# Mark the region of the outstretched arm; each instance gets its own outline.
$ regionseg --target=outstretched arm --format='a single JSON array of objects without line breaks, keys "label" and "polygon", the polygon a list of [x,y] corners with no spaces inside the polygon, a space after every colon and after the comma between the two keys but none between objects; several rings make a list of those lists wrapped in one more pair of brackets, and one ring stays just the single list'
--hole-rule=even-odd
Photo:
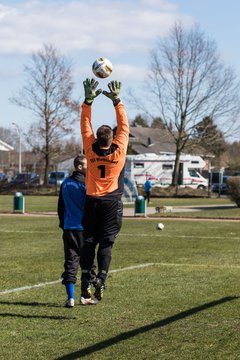
[{"label": "outstretched arm", "polygon": [[108,84],[109,92],[103,90],[103,94],[112,100],[115,107],[117,123],[117,129],[116,136],[114,139],[114,143],[118,144],[123,150],[126,154],[127,150],[129,133],[129,125],[127,116],[125,108],[123,104],[120,99],[121,83],[120,81],[113,81]]},{"label": "outstretched arm", "polygon": [[84,103],[82,105],[81,120],[81,124],[80,124],[84,150],[86,151],[87,149],[95,140],[91,122],[91,106],[93,102],[93,100],[103,91],[100,89],[96,90],[99,83],[93,79],[90,80],[88,77],[83,83],[84,87],[85,99]]},{"label": "outstretched arm", "polygon": [[122,102],[119,102],[115,107],[117,123],[117,129],[116,136],[114,139],[114,143],[118,144],[123,150],[126,154],[127,150],[128,143],[129,137],[129,124],[125,108]]}]

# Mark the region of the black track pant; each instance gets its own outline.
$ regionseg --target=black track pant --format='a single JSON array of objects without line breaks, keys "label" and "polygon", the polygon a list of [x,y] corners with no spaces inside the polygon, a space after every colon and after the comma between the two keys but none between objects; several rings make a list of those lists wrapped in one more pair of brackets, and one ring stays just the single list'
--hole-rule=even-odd
[{"label": "black track pant", "polygon": [[150,201],[151,192],[150,191],[146,191],[145,194],[145,198],[147,201],[148,204]]},{"label": "black track pant", "polygon": [[82,261],[81,265],[82,269],[82,279],[86,279],[89,280],[89,272],[95,256],[95,249],[98,243],[97,259],[98,269],[98,277],[105,281],[109,268],[111,260],[112,249],[115,239],[119,232],[122,224],[123,206],[121,200],[113,198],[97,198],[86,196],[83,218],[84,236],[84,244],[82,252]]},{"label": "black track pant", "polygon": [[83,233],[82,231],[74,230],[64,230],[63,234],[64,252],[65,259],[64,266],[65,271],[63,272],[62,277],[63,278],[62,283],[65,284],[68,282],[71,282],[76,283],[78,270],[80,265],[80,257],[83,246]]}]

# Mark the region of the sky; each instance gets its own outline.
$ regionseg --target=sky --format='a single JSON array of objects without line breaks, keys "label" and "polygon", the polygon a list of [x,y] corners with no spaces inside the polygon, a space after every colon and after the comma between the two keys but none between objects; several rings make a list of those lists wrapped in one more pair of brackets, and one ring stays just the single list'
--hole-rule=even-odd
[{"label": "sky", "polygon": [[[107,82],[113,80],[120,80],[122,84],[121,100],[125,99],[129,89],[138,92],[142,88],[150,63],[150,51],[156,47],[158,39],[166,35],[169,29],[179,19],[185,27],[190,27],[197,22],[210,39],[215,40],[220,54],[226,65],[231,65],[240,76],[240,48],[238,38],[239,28],[240,0],[232,0],[107,0],[0,0],[0,127],[13,128],[13,122],[18,125],[22,132],[26,132],[33,119],[29,110],[24,110],[9,102],[9,98],[18,92],[26,83],[26,78],[23,70],[32,53],[42,49],[43,44],[52,44],[73,63],[73,79],[75,83],[74,94],[75,99],[84,99],[83,87],[82,83],[86,77],[93,77],[91,66],[95,59],[101,56],[108,58],[113,63],[113,74],[108,78],[100,81],[100,87],[107,90]],[[102,95],[93,103],[93,129],[103,124],[115,125],[115,112],[110,100]],[[140,112],[126,103],[129,120],[132,120]],[[78,124],[76,126],[76,136],[80,136]]]}]

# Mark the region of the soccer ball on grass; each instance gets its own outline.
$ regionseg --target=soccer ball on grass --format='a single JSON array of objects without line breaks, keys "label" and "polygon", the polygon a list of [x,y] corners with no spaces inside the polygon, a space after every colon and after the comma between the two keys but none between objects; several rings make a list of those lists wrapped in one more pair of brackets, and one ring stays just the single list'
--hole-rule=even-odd
[{"label": "soccer ball on grass", "polygon": [[158,230],[163,230],[164,228],[164,224],[160,223],[158,223],[156,227]]}]

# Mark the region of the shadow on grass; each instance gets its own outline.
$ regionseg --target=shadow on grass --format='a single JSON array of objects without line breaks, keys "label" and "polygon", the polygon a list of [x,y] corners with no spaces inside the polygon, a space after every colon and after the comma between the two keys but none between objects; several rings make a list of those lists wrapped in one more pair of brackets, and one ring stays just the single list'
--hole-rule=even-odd
[{"label": "shadow on grass", "polygon": [[116,344],[122,341],[127,340],[133,337],[155,329],[158,329],[174,322],[188,317],[202,311],[221,304],[240,298],[236,296],[228,296],[230,297],[225,297],[202,305],[197,307],[195,307],[164,319],[151,324],[143,326],[139,328],[122,333],[111,338],[100,342],[82,349],[73,353],[59,357],[55,360],[71,360],[78,359],[106,348]]},{"label": "shadow on grass", "polygon": [[[77,319],[74,317],[57,316],[37,315],[29,315],[31,314],[26,315],[14,313],[0,313],[0,317],[16,317],[30,319],[34,318],[54,320],[72,320]],[[53,308],[51,307],[58,308],[62,308],[63,306],[58,305],[49,303],[31,302],[14,302],[4,301],[0,301],[0,305],[11,305],[17,306],[38,307],[44,307]]]},{"label": "shadow on grass", "polygon": [[71,317],[60,316],[56,316],[38,315],[27,315],[12,313],[0,313],[0,317],[15,317],[29,319],[41,319],[58,320],[74,320],[76,319],[75,317],[69,318]]},{"label": "shadow on grass", "polygon": [[24,306],[39,307],[50,307],[61,308],[64,306],[60,305],[57,305],[53,303],[48,303],[32,302],[14,302],[4,301],[0,301],[0,305],[11,305]]},{"label": "shadow on grass", "polygon": [[[219,205],[213,206],[215,205],[207,206],[202,205],[191,206],[190,205],[189,210],[193,209],[194,210],[203,210],[212,211],[221,210],[236,209],[237,207],[237,205],[233,204],[229,204],[231,205]],[[186,208],[188,208],[187,206]]]}]

